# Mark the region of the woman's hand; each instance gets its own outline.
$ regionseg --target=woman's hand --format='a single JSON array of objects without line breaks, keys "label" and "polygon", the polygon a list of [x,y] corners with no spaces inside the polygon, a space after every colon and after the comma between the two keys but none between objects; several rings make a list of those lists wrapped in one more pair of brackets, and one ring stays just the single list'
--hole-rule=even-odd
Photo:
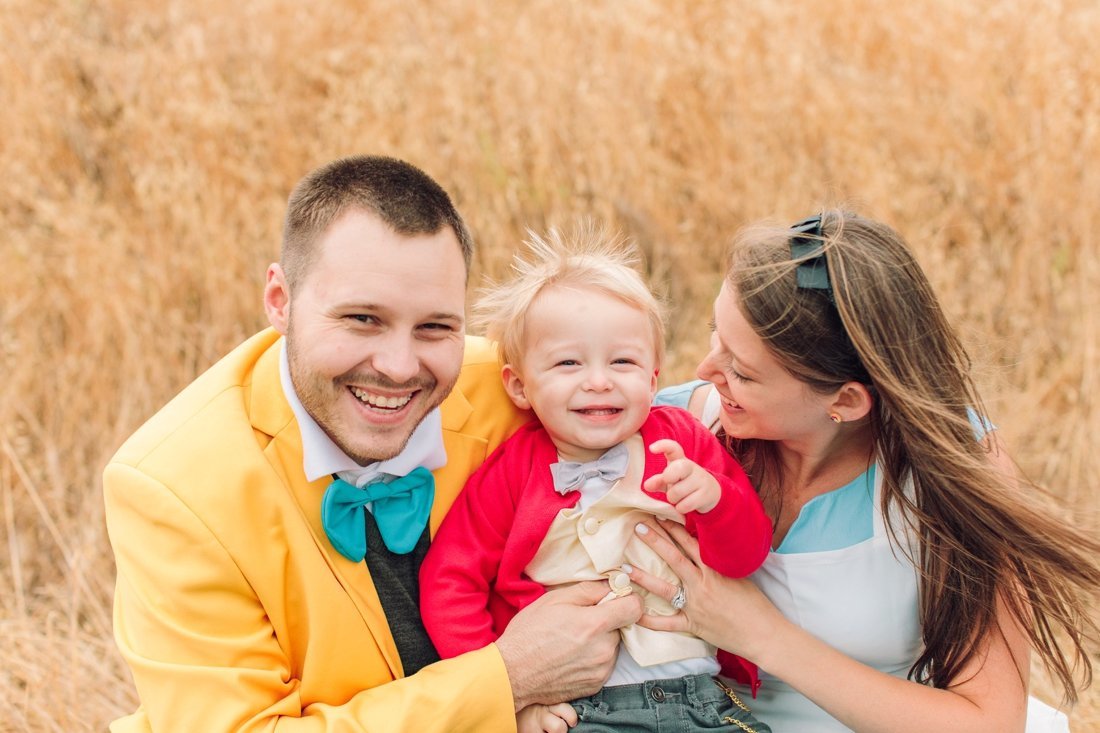
[{"label": "woman's hand", "polygon": [[[701,563],[698,542],[678,523],[658,520],[639,524],[636,530],[638,536],[658,554],[681,580],[687,601],[679,613],[668,616],[644,614],[638,624],[651,629],[691,633],[727,651],[758,662],[765,655],[767,643],[787,621],[755,585],[746,579],[730,579],[712,570]],[[633,583],[671,602],[679,588],[638,568],[624,567]]]},{"label": "woman's hand", "polygon": [[[1022,731],[1025,717],[1028,652],[1026,638],[1001,603],[998,609],[1000,631],[980,641],[979,653],[958,673],[961,681],[944,690],[890,675],[856,661],[785,619],[774,606],[748,579],[729,579],[701,565],[698,544],[678,523],[648,522],[637,527],[638,536],[664,559],[682,581],[686,599],[680,612],[670,616],[643,615],[639,623],[647,628],[690,632],[727,651],[751,660],[789,684],[853,731],[888,731],[900,733],[945,729],[978,733],[993,731]],[[634,583],[671,601],[678,587],[635,568],[625,569]]]}]

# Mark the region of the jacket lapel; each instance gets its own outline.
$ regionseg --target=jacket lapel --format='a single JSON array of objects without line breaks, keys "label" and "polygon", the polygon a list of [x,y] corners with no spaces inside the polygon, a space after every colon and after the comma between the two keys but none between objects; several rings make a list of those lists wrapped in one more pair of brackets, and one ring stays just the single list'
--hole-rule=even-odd
[{"label": "jacket lapel", "polygon": [[272,438],[265,451],[274,470],[278,473],[309,527],[315,544],[331,571],[352,600],[377,644],[394,678],[403,676],[402,665],[370,573],[365,562],[354,563],[341,555],[333,548],[322,527],[320,514],[321,498],[330,481],[327,477],[314,482],[307,481],[303,469],[303,454],[301,434],[296,420],[282,389],[279,368],[279,354],[283,339],[279,339],[258,360],[254,371],[251,393],[251,411],[254,427]]},{"label": "jacket lapel", "polygon": [[462,433],[473,412],[471,404],[462,392],[456,387],[441,405],[443,437],[447,458],[447,464],[433,472],[436,480],[436,494],[430,518],[430,531],[433,538],[444,517],[468,478],[483,462],[487,454],[486,440]]}]

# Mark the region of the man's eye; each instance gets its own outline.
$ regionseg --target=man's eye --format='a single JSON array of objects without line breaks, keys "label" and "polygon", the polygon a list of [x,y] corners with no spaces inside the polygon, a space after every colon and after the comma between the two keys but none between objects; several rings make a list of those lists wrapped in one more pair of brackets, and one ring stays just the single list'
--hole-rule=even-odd
[{"label": "man's eye", "polygon": [[376,316],[365,314],[352,314],[347,317],[359,323],[368,324],[375,324],[379,321]]},{"label": "man's eye", "polygon": [[459,329],[455,324],[447,322],[431,322],[422,324],[417,327],[417,332],[419,337],[426,340],[442,340],[452,338]]}]

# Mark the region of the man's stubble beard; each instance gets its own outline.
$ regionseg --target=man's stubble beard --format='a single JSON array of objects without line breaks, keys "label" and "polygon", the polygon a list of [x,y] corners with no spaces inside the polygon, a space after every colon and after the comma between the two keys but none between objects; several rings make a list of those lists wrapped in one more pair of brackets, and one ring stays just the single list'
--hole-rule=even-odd
[{"label": "man's stubble beard", "polygon": [[[415,431],[427,416],[450,394],[458,380],[458,373],[430,405],[425,406],[422,413],[409,428],[398,448],[381,453],[362,453],[334,431],[332,423],[339,424],[339,409],[331,409],[339,404],[343,396],[340,392],[348,392],[347,385],[354,384],[366,387],[372,386],[397,391],[412,388],[420,390],[426,394],[432,393],[438,383],[434,378],[423,379],[419,377],[402,385],[377,374],[365,375],[355,372],[348,372],[334,379],[329,379],[312,371],[300,367],[292,336],[294,331],[292,319],[286,337],[288,359],[292,385],[301,404],[314,421],[336,446],[357,463],[363,466],[395,457],[404,450]],[[333,399],[327,401],[325,396],[331,389]],[[349,399],[358,399],[349,393]],[[350,434],[355,432],[348,426]]]}]

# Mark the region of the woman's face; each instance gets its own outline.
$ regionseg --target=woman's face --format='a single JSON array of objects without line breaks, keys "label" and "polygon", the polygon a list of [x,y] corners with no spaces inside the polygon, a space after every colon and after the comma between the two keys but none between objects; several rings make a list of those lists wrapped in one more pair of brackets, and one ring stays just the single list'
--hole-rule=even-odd
[{"label": "woman's face", "polygon": [[697,369],[698,376],[713,383],[721,398],[720,422],[727,434],[738,439],[760,439],[778,441],[797,441],[820,429],[827,420],[828,398],[815,393],[803,382],[791,375],[768,349],[741,312],[734,292],[725,282],[714,304],[714,328],[711,340],[711,349]]}]

